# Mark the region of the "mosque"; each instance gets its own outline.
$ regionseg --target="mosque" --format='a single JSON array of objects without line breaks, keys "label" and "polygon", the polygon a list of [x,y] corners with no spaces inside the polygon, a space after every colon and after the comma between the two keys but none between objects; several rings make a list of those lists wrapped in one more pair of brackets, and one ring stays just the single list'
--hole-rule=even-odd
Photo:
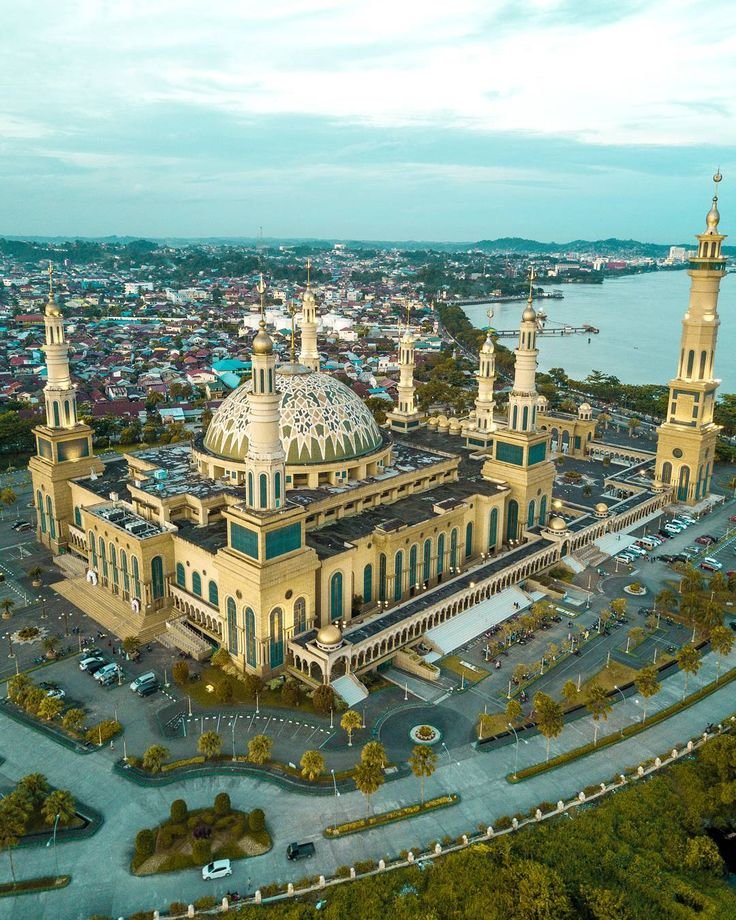
[{"label": "mosque", "polygon": [[[712,419],[718,381],[713,377],[719,284],[725,272],[716,195],[690,266],[691,291],[667,416],[658,430],[657,454],[600,441],[590,405],[581,405],[577,417],[550,413],[536,389],[538,319],[530,297],[521,316],[513,385],[503,418],[494,411],[495,348],[490,334],[481,349],[475,410],[464,420],[424,416],[417,407],[414,379],[414,340],[409,325],[400,337],[398,401],[382,429],[353,390],[319,370],[317,303],[309,284],[303,298],[300,353],[279,364],[263,315],[252,343],[252,378],[228,396],[215,413],[205,436],[190,444],[148,449],[105,464],[94,454],[91,429],[78,418],[63,320],[51,290],[46,311],[46,422],[35,429],[37,451],[31,462],[38,540],[52,550],[68,577],[54,588],[121,636],[154,637],[203,658],[215,646],[224,646],[240,669],[270,676],[287,671],[311,685],[335,682],[350,702],[362,695],[360,675],[400,656],[403,667],[428,668],[413,649],[433,641],[428,635],[485,604],[497,621],[509,615],[520,597],[532,598],[536,577],[561,560],[601,553],[606,537],[645,521],[671,502],[697,504],[708,497],[718,430]],[[559,453],[603,467],[602,492],[588,503],[553,497]]]}]

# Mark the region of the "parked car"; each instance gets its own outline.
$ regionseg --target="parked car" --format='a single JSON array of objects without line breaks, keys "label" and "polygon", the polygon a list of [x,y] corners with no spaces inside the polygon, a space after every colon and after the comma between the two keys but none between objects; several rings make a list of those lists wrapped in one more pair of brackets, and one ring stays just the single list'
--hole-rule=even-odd
[{"label": "parked car", "polygon": [[57,699],[64,699],[66,695],[64,690],[59,687],[55,684],[46,682],[42,682],[38,685],[45,692],[46,696]]},{"label": "parked car", "polygon": [[708,546],[716,542],[715,538],[709,535],[703,535],[695,538],[696,543],[704,546]]},{"label": "parked car", "polygon": [[304,858],[312,858],[315,853],[315,846],[313,842],[309,842],[299,843],[295,842],[288,845],[287,850],[287,858],[290,860],[296,860]]},{"label": "parked car", "polygon": [[160,689],[160,685],[156,679],[152,682],[144,683],[137,688],[135,692],[141,697],[146,697],[156,692]]},{"label": "parked car", "polygon": [[155,672],[150,671],[140,675],[131,682],[129,686],[132,691],[137,691],[143,684],[151,682],[156,682],[157,678]]},{"label": "parked car", "polygon": [[723,564],[716,559],[712,557],[705,557],[701,563],[700,568],[706,571],[719,571],[723,568]]},{"label": "parked car", "polygon": [[115,663],[109,663],[95,672],[94,677],[97,681],[104,681],[108,676],[112,675],[116,678],[122,672],[119,666]]},{"label": "parked car", "polygon": [[201,871],[203,880],[211,880],[226,877],[232,875],[231,859],[220,859],[215,860],[203,867]]},{"label": "parked car", "polygon": [[92,673],[89,669],[98,664],[103,665],[107,663],[101,656],[93,655],[91,656],[85,657],[80,660],[79,665],[80,670]]},{"label": "parked car", "polygon": [[663,529],[658,530],[658,535],[662,537],[666,540],[671,538],[672,534],[669,533]]},{"label": "parked car", "polygon": [[22,528],[31,526],[30,522],[26,520],[20,520],[15,522],[11,525],[14,530],[19,530]]}]

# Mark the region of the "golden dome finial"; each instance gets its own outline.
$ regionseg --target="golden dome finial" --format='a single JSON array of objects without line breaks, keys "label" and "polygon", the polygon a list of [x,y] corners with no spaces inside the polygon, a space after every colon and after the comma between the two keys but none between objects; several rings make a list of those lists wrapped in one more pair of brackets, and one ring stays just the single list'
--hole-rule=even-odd
[{"label": "golden dome finial", "polygon": [[61,316],[60,311],[57,306],[54,299],[53,274],[54,271],[52,262],[49,260],[47,272],[48,270],[49,283],[48,298],[46,308],[46,315],[51,316]]},{"label": "golden dome finial", "polygon": [[719,167],[713,177],[714,187],[714,191],[711,208],[706,217],[706,228],[708,233],[716,233],[720,219],[720,214],[717,207],[718,199],[718,186],[723,178]]},{"label": "golden dome finial", "polygon": [[295,347],[295,319],[297,308],[293,299],[291,299],[288,310],[291,320],[290,356],[290,364],[296,364]]},{"label": "golden dome finial", "polygon": [[529,293],[527,301],[527,305],[522,316],[522,320],[528,322],[532,322],[536,321],[536,314],[533,307],[533,281],[535,280],[536,276],[533,265],[530,265],[529,270]]},{"label": "golden dome finial", "polygon": [[306,265],[307,271],[307,288],[309,289],[311,285],[310,275],[311,265],[311,258],[307,257]]},{"label": "golden dome finial", "polygon": [[264,298],[266,287],[262,272],[257,287],[260,297],[261,325],[265,326],[265,303]]}]

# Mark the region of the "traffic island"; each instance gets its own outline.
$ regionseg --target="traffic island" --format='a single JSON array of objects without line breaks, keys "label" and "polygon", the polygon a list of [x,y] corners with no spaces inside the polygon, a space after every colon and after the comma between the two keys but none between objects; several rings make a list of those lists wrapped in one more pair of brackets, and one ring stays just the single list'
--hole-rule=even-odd
[{"label": "traffic island", "polygon": [[42,877],[0,884],[0,897],[14,897],[25,894],[34,894],[47,891],[51,891],[64,888],[70,884],[72,878],[69,874],[60,876],[54,876]]},{"label": "traffic island", "polygon": [[449,794],[428,801],[424,803],[417,803],[341,824],[333,825],[324,829],[323,834],[327,839],[333,839],[373,829],[384,825],[401,821],[418,816],[427,812],[452,806],[460,802],[459,794]]}]

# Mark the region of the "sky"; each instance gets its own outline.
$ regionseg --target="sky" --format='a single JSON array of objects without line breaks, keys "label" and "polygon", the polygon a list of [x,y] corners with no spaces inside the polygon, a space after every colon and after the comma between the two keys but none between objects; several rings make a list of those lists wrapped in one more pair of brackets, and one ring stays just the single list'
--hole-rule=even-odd
[{"label": "sky", "polygon": [[704,227],[715,168],[721,167],[720,208],[725,233],[736,181],[736,2],[720,0],[390,0],[0,0],[0,235],[195,237],[243,236],[361,239],[472,241],[507,236],[560,241],[617,237],[665,243],[688,241]]}]

